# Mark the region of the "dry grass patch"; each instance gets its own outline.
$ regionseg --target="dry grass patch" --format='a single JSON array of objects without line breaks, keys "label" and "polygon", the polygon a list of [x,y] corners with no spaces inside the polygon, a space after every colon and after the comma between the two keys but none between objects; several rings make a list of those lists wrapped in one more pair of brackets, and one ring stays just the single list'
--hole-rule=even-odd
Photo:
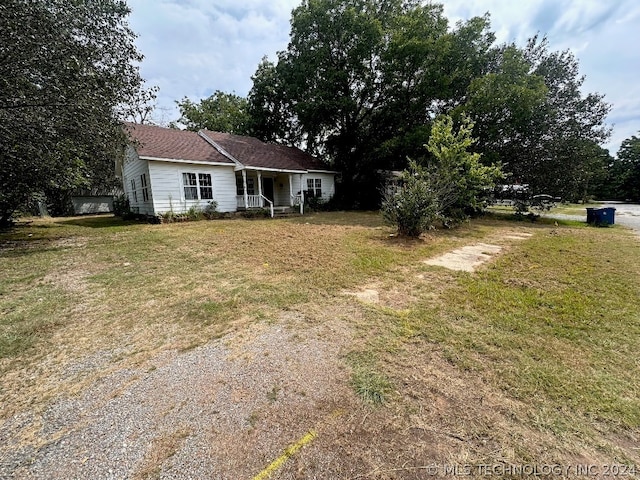
[{"label": "dry grass patch", "polygon": [[[158,454],[142,466],[144,475],[179,474],[181,465],[192,465],[189,448],[211,448],[213,440],[229,471],[245,478],[257,472],[310,427],[317,428],[319,438],[284,465],[280,478],[420,478],[429,463],[518,462],[522,463],[640,461],[632,439],[640,437],[640,385],[637,375],[640,346],[640,259],[636,240],[624,231],[509,222],[489,217],[452,231],[435,231],[417,240],[399,239],[371,213],[331,213],[284,220],[231,220],[161,225],[124,224],[108,218],[34,222],[2,237],[0,282],[2,403],[2,420],[21,410],[36,416],[58,398],[77,399],[104,379],[130,372],[120,383],[123,394],[110,401],[126,402],[126,393],[168,368],[176,358],[191,358],[204,349],[224,348],[240,379],[253,366],[260,387],[246,387],[243,383],[201,382],[190,392],[205,406],[217,401],[217,392],[226,391],[230,400],[216,405],[236,405],[234,424],[210,423],[207,431],[194,428],[198,442],[171,436],[184,425],[176,420],[166,428],[168,442],[156,445]],[[481,243],[501,245],[501,254],[472,274],[430,267],[421,261],[461,247]],[[376,291],[377,303],[363,303],[355,297],[366,290]],[[380,404],[375,408],[354,398],[355,391]],[[305,381],[287,380],[291,371]],[[169,462],[165,453],[178,449]]]},{"label": "dry grass patch", "polygon": [[189,427],[184,427],[171,432],[162,433],[154,439],[147,452],[141,464],[133,475],[133,480],[149,480],[159,478],[162,468],[163,463],[175,454],[184,440],[193,432]]},{"label": "dry grass patch", "polygon": [[[0,338],[0,368],[6,380],[0,394],[3,401],[3,416],[10,414],[22,405],[42,397],[42,390],[54,395],[105,373],[104,368],[76,370],[73,365],[101,351],[117,348],[124,353],[109,364],[109,368],[122,368],[129,364],[140,364],[167,348],[189,349],[257,321],[275,321],[281,310],[296,305],[319,301],[367,276],[369,267],[359,265],[360,247],[367,244],[371,228],[345,225],[351,219],[358,223],[359,214],[337,214],[339,225],[315,224],[296,220],[222,221],[164,225],[126,224],[109,217],[37,220],[3,235],[2,243],[12,247],[0,250],[4,267],[0,275],[0,310],[4,313]],[[38,365],[47,365],[43,377],[26,372],[40,371]],[[364,223],[371,223],[375,217],[363,213]],[[77,371],[77,376],[69,376],[68,371]]]},{"label": "dry grass patch", "polygon": [[[639,462],[640,453],[625,442],[611,442],[612,432],[624,432],[624,438],[638,438],[640,431],[640,384],[633,373],[637,370],[640,341],[640,265],[636,244],[628,233],[592,229],[538,228],[532,241],[516,243],[489,265],[473,275],[462,273],[441,277],[434,271],[410,275],[430,285],[444,281],[433,295],[421,295],[408,315],[380,310],[368,315],[362,332],[371,332],[368,343],[361,346],[361,354],[374,358],[379,372],[386,375],[401,392],[396,404],[410,410],[422,405],[431,416],[435,405],[422,399],[416,403],[414,389],[401,387],[413,383],[405,378],[427,383],[427,389],[440,388],[422,374],[421,350],[437,352],[451,366],[444,368],[439,360],[438,370],[449,372],[444,376],[431,372],[437,382],[454,382],[456,376],[465,378],[459,387],[465,392],[488,392],[503,405],[504,419],[471,415],[478,403],[474,395],[466,401],[464,392],[459,395],[459,404],[446,406],[445,410],[467,419],[471,434],[449,429],[453,436],[462,438],[466,449],[470,438],[487,438],[507,449],[507,453],[491,456],[492,461],[536,462],[567,461],[582,456],[595,464],[614,457],[621,462]],[[468,451],[469,459],[485,460],[477,451]],[[494,407],[480,408],[485,416]],[[476,385],[470,376],[483,382]]]}]

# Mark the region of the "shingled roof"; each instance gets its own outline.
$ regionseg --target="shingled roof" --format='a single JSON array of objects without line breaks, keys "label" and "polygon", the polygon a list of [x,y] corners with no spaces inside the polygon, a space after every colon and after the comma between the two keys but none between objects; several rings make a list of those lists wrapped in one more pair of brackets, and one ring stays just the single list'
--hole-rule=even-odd
[{"label": "shingled roof", "polygon": [[195,132],[145,125],[126,123],[125,129],[136,143],[135,147],[139,156],[172,160],[180,160],[231,164],[235,163],[220,153],[205,140]]},{"label": "shingled roof", "polygon": [[297,148],[265,143],[253,137],[242,136],[226,133],[214,132],[203,129],[202,133],[212,140],[241,163],[247,167],[283,170],[305,171],[310,170],[327,170],[327,166],[319,160]]},{"label": "shingled roof", "polygon": [[297,148],[265,143],[255,138],[205,130],[194,132],[147,125],[142,125],[127,123],[125,129],[136,143],[136,150],[141,157],[145,157],[162,159],[234,164],[234,161],[222,153],[211,143],[207,139],[218,145],[222,150],[230,155],[238,162],[246,167],[260,169],[298,171],[302,172],[312,170],[327,170],[327,166],[321,161]]}]

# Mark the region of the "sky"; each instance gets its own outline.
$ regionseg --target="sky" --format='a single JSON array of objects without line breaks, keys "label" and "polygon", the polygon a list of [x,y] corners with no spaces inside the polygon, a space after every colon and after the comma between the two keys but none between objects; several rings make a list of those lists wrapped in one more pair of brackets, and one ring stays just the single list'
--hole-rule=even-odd
[{"label": "sky", "polygon": [[[138,34],[137,47],[145,57],[141,65],[141,72],[148,85],[160,87],[154,119],[163,124],[179,117],[175,102],[186,97],[194,101],[205,99],[217,90],[246,96],[252,84],[251,78],[264,55],[275,62],[277,52],[286,49],[289,38],[291,11],[300,4],[300,0],[127,0],[132,11],[129,20],[131,28]],[[547,35],[551,50],[570,50],[578,59],[582,76],[586,77],[583,87],[583,93],[601,93],[613,107],[606,121],[613,129],[610,141],[604,145],[615,156],[622,141],[640,132],[640,3],[636,0],[475,0],[443,0],[444,10],[450,24],[489,12],[491,16],[491,29],[497,34],[497,43],[512,42],[524,47],[527,39],[536,34]]]}]

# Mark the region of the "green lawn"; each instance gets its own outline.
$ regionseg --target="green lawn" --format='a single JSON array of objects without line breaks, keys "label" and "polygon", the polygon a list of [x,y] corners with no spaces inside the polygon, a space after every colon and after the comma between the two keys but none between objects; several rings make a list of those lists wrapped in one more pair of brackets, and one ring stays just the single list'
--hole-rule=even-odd
[{"label": "green lawn", "polygon": [[[475,381],[502,405],[513,405],[512,423],[550,437],[555,449],[579,456],[584,448],[624,462],[639,461],[613,435],[640,435],[640,257],[638,239],[622,228],[596,229],[574,223],[514,222],[490,216],[452,230],[435,230],[417,241],[396,238],[375,213],[336,212],[276,220],[226,220],[160,225],[124,222],[110,217],[32,220],[0,235],[0,359],[2,418],[24,408],[44,405],[53,396],[83,388],[83,378],[66,379],[64,369],[73,361],[103,350],[122,350],[112,369],[143,361],[168,348],[189,349],[260,322],[277,322],[282,311],[295,310],[319,318],[329,305],[335,310],[355,303],[361,314],[351,325],[359,333],[344,361],[353,371],[353,388],[368,402],[386,405],[398,419],[424,407],[407,391],[406,377],[427,388],[438,389],[416,359],[435,354],[457,382]],[[456,272],[425,265],[422,260],[458,247],[481,242],[503,244],[503,252],[476,273]],[[513,442],[513,460],[540,459],[541,444],[520,444],[505,425],[500,442]],[[374,285],[383,300],[368,305],[342,293]],[[527,241],[508,240],[508,232],[531,233]],[[465,404],[461,394],[460,418],[477,406]],[[480,437],[480,426],[465,426]],[[42,388],[45,377],[53,386]]]}]

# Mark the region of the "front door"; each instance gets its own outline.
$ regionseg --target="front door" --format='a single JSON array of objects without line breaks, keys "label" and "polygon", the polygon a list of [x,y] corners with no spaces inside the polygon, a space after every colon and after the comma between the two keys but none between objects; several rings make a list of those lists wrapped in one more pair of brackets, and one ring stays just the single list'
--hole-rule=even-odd
[{"label": "front door", "polygon": [[263,195],[267,198],[273,202],[274,202],[274,182],[272,178],[267,178],[263,177],[262,182],[263,180]]}]

